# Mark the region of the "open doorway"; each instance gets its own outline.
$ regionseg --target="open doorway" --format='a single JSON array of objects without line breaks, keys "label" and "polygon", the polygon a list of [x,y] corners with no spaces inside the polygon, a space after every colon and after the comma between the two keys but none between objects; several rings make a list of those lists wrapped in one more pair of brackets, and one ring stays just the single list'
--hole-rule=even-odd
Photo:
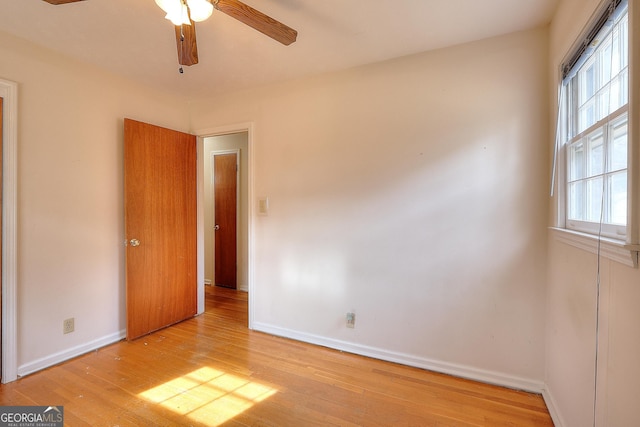
[{"label": "open doorway", "polygon": [[[237,132],[203,137],[203,172],[204,177],[203,190],[204,230],[204,285],[216,285],[234,288],[240,291],[248,292],[249,287],[249,131]],[[220,197],[216,197],[216,175],[220,181],[221,159],[229,158],[231,165],[236,164],[236,170],[229,173],[237,185],[231,192],[236,194],[236,199],[227,203],[235,208],[230,215],[234,217],[235,221],[228,221],[223,224]],[[233,227],[234,246],[228,245],[221,238],[224,232],[229,232],[229,227]],[[235,273],[233,280],[228,277],[232,276],[227,273],[230,269]],[[233,251],[233,254],[223,254],[223,251]],[[222,190],[218,184],[218,194]],[[216,163],[218,168],[218,173],[216,174]],[[218,202],[216,207],[216,198]]]}]

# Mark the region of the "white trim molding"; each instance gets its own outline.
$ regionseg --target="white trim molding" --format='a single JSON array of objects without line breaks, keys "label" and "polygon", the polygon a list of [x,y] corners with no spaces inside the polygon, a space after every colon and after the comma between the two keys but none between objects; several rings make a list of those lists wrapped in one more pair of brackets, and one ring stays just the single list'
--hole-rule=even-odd
[{"label": "white trim molding", "polygon": [[567,425],[562,418],[558,409],[559,407],[556,402],[550,390],[546,386],[542,393],[543,398],[553,422],[555,427],[563,427]]},{"label": "white trim molding", "polygon": [[204,153],[203,154],[204,147],[203,138],[197,135],[196,140],[196,155],[197,159],[196,172],[197,212],[197,259],[196,264],[197,288],[196,292],[197,304],[197,315],[205,313],[205,287],[206,283],[205,279],[204,250],[205,252],[204,229],[204,165],[203,161]]},{"label": "white trim molding", "polygon": [[469,366],[450,363],[445,361],[430,359],[412,355],[329,338],[312,334],[308,334],[255,321],[253,329],[265,333],[304,342],[377,359],[436,372],[485,383],[538,394],[542,394],[545,389],[545,385],[542,381],[514,376],[498,372],[480,369]]},{"label": "white trim molding", "polygon": [[2,382],[5,383],[17,380],[17,167],[18,113],[18,87],[17,83],[0,79],[0,95],[3,99],[3,133],[2,154],[3,164],[2,195],[3,199],[2,208],[2,330]]},{"label": "white trim molding", "polygon": [[114,343],[123,340],[126,336],[126,329],[77,346],[45,357],[23,365],[18,368],[18,375],[21,377],[61,363],[90,352]]},{"label": "white trim molding", "polygon": [[637,268],[638,264],[640,247],[636,245],[629,245],[622,241],[606,238],[555,227],[549,227],[553,232],[555,239],[561,242],[575,247],[597,255],[599,254],[604,257],[630,267]]}]

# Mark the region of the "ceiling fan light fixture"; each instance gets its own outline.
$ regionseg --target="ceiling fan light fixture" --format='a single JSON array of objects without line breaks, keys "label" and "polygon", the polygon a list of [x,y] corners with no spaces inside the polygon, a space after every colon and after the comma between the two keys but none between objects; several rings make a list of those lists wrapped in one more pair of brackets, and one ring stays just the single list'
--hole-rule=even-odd
[{"label": "ceiling fan light fixture", "polygon": [[166,14],[165,18],[171,21],[174,25],[178,26],[183,25],[190,25],[189,13],[186,5],[183,0],[155,0],[157,5],[163,10]]},{"label": "ceiling fan light fixture", "polygon": [[209,18],[212,14],[214,9],[213,5],[210,1],[206,0],[187,0],[188,5],[191,19],[196,22],[201,22]]},{"label": "ceiling fan light fixture", "polygon": [[169,20],[176,26],[187,25],[191,25],[191,22],[189,16],[187,5],[181,2],[180,1],[179,7],[170,10],[167,14],[165,18]]}]

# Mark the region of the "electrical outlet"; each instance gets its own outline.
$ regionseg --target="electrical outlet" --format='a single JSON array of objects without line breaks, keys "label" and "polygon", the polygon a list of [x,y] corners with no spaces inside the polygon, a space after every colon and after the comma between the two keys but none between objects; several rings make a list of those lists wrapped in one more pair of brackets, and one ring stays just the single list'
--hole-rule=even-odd
[{"label": "electrical outlet", "polygon": [[350,312],[346,314],[346,327],[349,328],[355,328],[355,313],[351,312]]},{"label": "electrical outlet", "polygon": [[74,330],[74,318],[68,318],[70,319],[65,319],[63,322],[63,334],[67,334],[73,332]]}]

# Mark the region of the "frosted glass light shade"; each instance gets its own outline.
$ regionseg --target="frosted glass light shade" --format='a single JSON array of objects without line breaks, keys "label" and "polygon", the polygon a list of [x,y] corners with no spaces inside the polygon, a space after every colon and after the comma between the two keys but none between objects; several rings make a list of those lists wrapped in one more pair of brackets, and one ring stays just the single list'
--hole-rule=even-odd
[{"label": "frosted glass light shade", "polygon": [[171,21],[174,25],[178,26],[183,25],[191,25],[187,5],[180,2],[179,7],[170,9],[167,14],[165,18]]},{"label": "frosted glass light shade", "polygon": [[[155,0],[156,3],[166,14],[165,18],[171,21],[175,26],[184,25],[190,25],[189,10],[186,4],[181,0]],[[213,6],[205,0],[199,0],[209,4],[213,9]],[[198,10],[202,10],[201,5]],[[192,20],[194,13],[192,10]]]},{"label": "frosted glass light shade", "polygon": [[200,22],[205,20],[209,18],[212,14],[213,10],[213,6],[211,2],[207,0],[187,0],[188,5],[191,19],[196,22]]}]

